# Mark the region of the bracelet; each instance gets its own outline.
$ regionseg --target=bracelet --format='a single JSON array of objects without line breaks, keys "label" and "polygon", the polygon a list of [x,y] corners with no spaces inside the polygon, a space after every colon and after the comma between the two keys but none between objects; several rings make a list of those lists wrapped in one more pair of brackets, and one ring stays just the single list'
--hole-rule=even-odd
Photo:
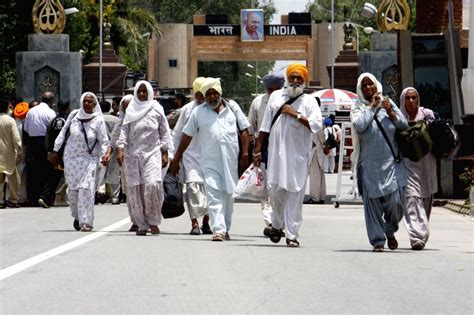
[{"label": "bracelet", "polygon": [[256,156],[260,156],[261,154],[261,152],[257,152],[259,153],[254,153],[253,156],[255,157]]}]

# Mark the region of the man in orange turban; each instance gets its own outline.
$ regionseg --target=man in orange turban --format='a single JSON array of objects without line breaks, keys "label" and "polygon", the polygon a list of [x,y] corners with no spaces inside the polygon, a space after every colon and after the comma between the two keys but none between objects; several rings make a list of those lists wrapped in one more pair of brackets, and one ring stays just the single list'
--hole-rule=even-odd
[{"label": "man in orange turban", "polygon": [[21,102],[16,105],[14,109],[13,114],[16,119],[23,120],[26,118],[26,115],[29,109],[29,106],[27,102]]},{"label": "man in orange turban", "polygon": [[298,247],[299,230],[303,221],[302,212],[302,206],[305,193],[306,181],[309,171],[309,159],[312,148],[313,135],[322,130],[322,118],[320,110],[315,98],[308,94],[303,93],[304,86],[308,79],[308,69],[302,64],[291,64],[287,70],[287,86],[272,93],[268,101],[267,106],[259,132],[258,140],[254,152],[254,165],[259,166],[262,159],[262,153],[265,157],[265,150],[262,151],[262,145],[268,139],[267,181],[269,188],[270,201],[273,209],[272,216],[272,227],[270,233],[270,240],[276,244],[280,241],[284,230],[287,247]]}]

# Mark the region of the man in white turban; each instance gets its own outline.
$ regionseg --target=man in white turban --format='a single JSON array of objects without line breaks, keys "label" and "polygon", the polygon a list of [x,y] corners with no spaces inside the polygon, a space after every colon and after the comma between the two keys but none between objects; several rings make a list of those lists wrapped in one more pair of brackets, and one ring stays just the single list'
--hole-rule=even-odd
[{"label": "man in white turban", "polygon": [[[187,149],[183,154],[182,163],[182,178],[186,184],[186,192],[185,199],[191,220],[192,228],[190,232],[191,235],[197,235],[201,234],[201,229],[203,234],[212,234],[212,230],[210,229],[204,185],[203,177],[200,166],[200,146],[197,139],[193,139]],[[201,105],[205,102],[205,97],[200,91],[205,79],[204,77],[198,77],[193,81],[194,100],[182,107],[180,115],[173,130],[172,135],[173,147],[177,148],[183,137],[183,129],[190,117],[193,110]],[[202,225],[200,230],[198,218],[203,217]]]},{"label": "man in white turban", "polygon": [[182,138],[171,165],[173,175],[177,174],[181,158],[195,136],[200,148],[200,165],[203,177],[208,209],[213,233],[212,241],[230,240],[229,233],[233,209],[233,200],[232,196],[238,179],[238,165],[239,145],[238,133],[239,129],[242,144],[241,151],[240,168],[248,166],[248,128],[250,124],[237,103],[221,99],[222,90],[219,78],[205,78],[200,91],[205,97],[206,102],[194,110],[183,130]]}]

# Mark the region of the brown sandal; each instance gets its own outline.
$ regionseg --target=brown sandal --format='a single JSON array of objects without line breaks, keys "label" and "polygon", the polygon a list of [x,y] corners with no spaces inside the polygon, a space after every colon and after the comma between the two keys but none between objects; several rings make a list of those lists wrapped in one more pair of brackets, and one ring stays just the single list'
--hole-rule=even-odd
[{"label": "brown sandal", "polygon": [[398,243],[395,237],[394,236],[390,238],[389,236],[387,239],[387,244],[390,250],[394,250],[398,248]]},{"label": "brown sandal", "polygon": [[212,236],[211,241],[216,241],[221,242],[219,241],[224,241],[224,237],[223,235],[218,233],[218,234],[213,235],[213,238]]}]

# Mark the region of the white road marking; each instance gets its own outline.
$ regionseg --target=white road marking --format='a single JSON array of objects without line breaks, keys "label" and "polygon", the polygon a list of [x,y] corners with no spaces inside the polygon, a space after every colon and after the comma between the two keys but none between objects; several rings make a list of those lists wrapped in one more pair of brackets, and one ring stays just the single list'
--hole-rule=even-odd
[{"label": "white road marking", "polygon": [[99,231],[90,233],[86,236],[57,247],[35,256],[0,270],[0,281],[1,281],[31,267],[65,252],[82,245],[107,234],[112,231],[117,229],[131,221],[128,217],[123,219],[104,228]]}]

